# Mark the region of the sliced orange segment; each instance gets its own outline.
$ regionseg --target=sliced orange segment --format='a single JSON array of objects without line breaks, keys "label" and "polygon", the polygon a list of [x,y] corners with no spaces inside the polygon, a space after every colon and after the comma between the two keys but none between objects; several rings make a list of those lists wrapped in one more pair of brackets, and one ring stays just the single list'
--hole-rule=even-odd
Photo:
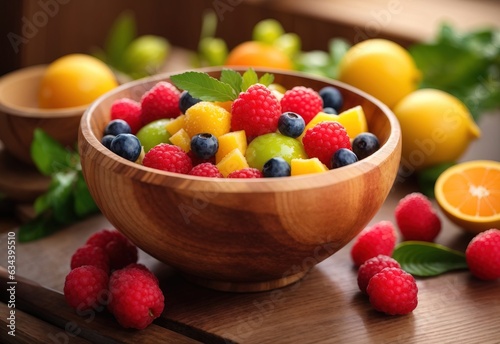
[{"label": "sliced orange segment", "polygon": [[461,163],[453,166],[444,171],[437,180],[435,186],[435,194],[436,200],[446,216],[454,223],[468,231],[475,233],[487,230],[491,228],[500,228],[500,162],[487,160],[479,160]]}]

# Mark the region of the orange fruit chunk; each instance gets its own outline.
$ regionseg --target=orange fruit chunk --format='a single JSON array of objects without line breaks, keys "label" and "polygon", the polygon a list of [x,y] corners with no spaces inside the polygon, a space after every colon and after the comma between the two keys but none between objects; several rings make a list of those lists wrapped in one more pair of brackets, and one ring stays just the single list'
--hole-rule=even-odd
[{"label": "orange fruit chunk", "polygon": [[500,228],[500,162],[487,160],[478,160],[461,163],[453,166],[444,171],[438,178],[435,185],[435,194],[436,200],[446,216],[453,222],[464,229],[471,232],[476,233],[487,230],[491,228]]},{"label": "orange fruit chunk", "polygon": [[290,58],[282,51],[275,46],[255,41],[248,41],[241,43],[232,49],[229,54],[225,64],[227,66],[266,67],[287,70],[293,69],[293,64]]}]

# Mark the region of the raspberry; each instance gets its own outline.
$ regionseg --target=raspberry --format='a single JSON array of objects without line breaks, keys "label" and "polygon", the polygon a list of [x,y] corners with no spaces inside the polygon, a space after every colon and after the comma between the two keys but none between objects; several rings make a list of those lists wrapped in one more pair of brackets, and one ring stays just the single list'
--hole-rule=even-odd
[{"label": "raspberry", "polygon": [[180,114],[179,101],[181,93],[171,84],[165,81],[159,82],[143,95],[141,101],[141,114],[142,126],[155,120],[165,118],[175,118]]},{"label": "raspberry", "polygon": [[204,177],[223,178],[222,174],[219,170],[214,164],[207,162],[206,163],[202,163],[195,166],[190,170],[188,174],[191,175]]},{"label": "raspberry", "polygon": [[137,263],[132,263],[123,268],[123,270],[130,269],[138,269],[143,271],[148,275],[159,285],[159,281],[157,277],[143,264]]},{"label": "raspberry", "polygon": [[285,93],[281,101],[282,112],[294,112],[300,115],[304,120],[307,125],[317,114],[323,110],[323,101],[319,94],[315,91],[313,89],[302,86],[297,86],[285,92]]},{"label": "raspberry", "polygon": [[360,289],[363,293],[366,293],[366,289],[370,279],[377,273],[388,267],[401,268],[399,263],[391,257],[384,255],[378,255],[378,256],[371,258],[367,260],[359,267],[357,279],[358,285]]},{"label": "raspberry", "polygon": [[71,269],[86,265],[91,265],[102,269],[108,274],[110,270],[110,261],[109,257],[104,249],[100,247],[93,245],[87,244],[79,248],[78,248],[72,256],[70,265]]},{"label": "raspberry", "polygon": [[332,157],[337,150],[341,148],[351,149],[351,145],[349,137],[344,127],[340,124],[336,122],[321,122],[307,130],[302,140],[306,153],[311,158],[316,157],[325,165],[330,166]]},{"label": "raspberry", "polygon": [[415,192],[406,196],[400,200],[395,210],[395,219],[404,240],[415,240],[433,242],[441,230],[441,222],[433,208],[432,204],[427,197],[420,193]]},{"label": "raspberry", "polygon": [[111,120],[121,119],[128,123],[131,129],[131,133],[136,134],[142,126],[141,111],[141,107],[140,103],[128,98],[122,98],[114,101],[112,105],[110,110]]},{"label": "raspberry", "polygon": [[121,326],[126,328],[143,329],[147,327],[153,320],[160,316],[164,308],[164,296],[156,281],[148,274],[148,272],[138,268],[129,268],[118,270],[113,272],[109,280],[109,291],[111,296],[108,308],[113,314]]},{"label": "raspberry", "polygon": [[416,307],[418,303],[418,297],[417,299],[418,289],[414,277],[410,274],[398,268],[386,268],[374,275],[370,280],[367,287],[367,291],[371,305],[378,311],[391,315],[403,315],[412,312]]},{"label": "raspberry", "polygon": [[364,229],[357,238],[351,250],[351,256],[356,266],[359,266],[369,259],[376,256],[381,255],[391,256],[396,244],[396,233],[393,224],[389,221],[381,221],[368,228]]},{"label": "raspberry", "polygon": [[145,155],[143,159],[143,165],[149,167],[171,172],[186,174],[192,169],[192,162],[188,155],[179,147],[174,145],[162,143],[149,150]]},{"label": "raspberry", "polygon": [[279,100],[276,97],[267,87],[261,84],[254,84],[248,88],[246,92],[242,92],[232,104],[231,117],[231,127],[232,131],[245,130],[247,137],[250,138],[277,131],[278,121],[281,114],[281,108]]},{"label": "raspberry", "polygon": [[482,280],[495,280],[500,278],[500,229],[490,229],[480,233],[473,238],[468,245],[465,254],[467,263],[472,274],[476,277]]},{"label": "raspberry", "polygon": [[108,300],[108,274],[103,270],[97,267],[89,265],[85,265],[76,268],[70,271],[65,280],[64,289],[64,296],[69,306],[80,311],[93,308],[97,310],[99,306],[107,304]]},{"label": "raspberry", "polygon": [[255,168],[242,168],[244,169],[237,170],[230,173],[227,177],[228,178],[262,178],[263,176],[261,171]]},{"label": "raspberry", "polygon": [[138,256],[138,252],[137,247],[130,242],[123,234],[115,230],[102,230],[96,233],[95,233],[89,237],[86,243],[88,245],[93,245],[104,249],[108,256],[110,261],[110,269],[119,269],[129,264],[137,262]]}]

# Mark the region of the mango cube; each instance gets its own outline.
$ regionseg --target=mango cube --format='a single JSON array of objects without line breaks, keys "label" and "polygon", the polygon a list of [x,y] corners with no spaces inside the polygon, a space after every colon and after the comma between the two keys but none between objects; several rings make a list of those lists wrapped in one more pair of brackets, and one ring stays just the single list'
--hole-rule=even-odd
[{"label": "mango cube", "polygon": [[329,170],[327,166],[326,166],[317,158],[302,159],[298,158],[291,159],[291,176],[295,176],[300,175],[318,173],[325,172]]},{"label": "mango cube", "polygon": [[179,115],[178,117],[172,120],[168,123],[166,124],[166,128],[167,132],[171,135],[173,135],[179,131],[180,129],[184,127],[185,123],[185,115]]},{"label": "mango cube", "polygon": [[175,145],[181,148],[186,153],[190,151],[191,139],[188,134],[184,129],[180,129],[174,134],[170,137],[170,142]]},{"label": "mango cube", "polygon": [[235,148],[239,149],[242,154],[244,155],[246,151],[247,146],[247,142],[246,135],[244,129],[239,131],[229,132],[229,133],[222,135],[218,138],[219,147],[216,156],[216,163],[218,163],[230,152]]},{"label": "mango cube", "polygon": [[244,156],[238,148],[236,148],[231,151],[218,163],[216,165],[224,177],[227,177],[231,172],[245,168],[249,167],[248,163]]}]

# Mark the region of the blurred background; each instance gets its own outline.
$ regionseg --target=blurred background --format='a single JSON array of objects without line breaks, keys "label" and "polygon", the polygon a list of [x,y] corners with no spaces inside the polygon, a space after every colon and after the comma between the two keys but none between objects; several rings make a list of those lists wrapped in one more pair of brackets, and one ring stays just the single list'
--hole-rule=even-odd
[{"label": "blurred background", "polygon": [[243,41],[251,39],[253,26],[259,21],[266,18],[276,18],[287,32],[294,32],[300,37],[303,50],[327,50],[329,40],[333,37],[341,37],[353,42],[375,37],[388,38],[405,46],[417,42],[433,38],[441,22],[447,22],[460,30],[499,25],[500,2],[495,0],[422,0],[418,1],[404,0],[195,0],[174,1],[154,0],[21,0],[15,1],[1,0],[0,26],[3,33],[0,75],[21,67],[50,62],[63,55],[76,52],[91,53],[95,47],[103,47],[112,24],[124,10],[129,10],[134,15],[138,35],[153,34],[164,37],[174,46],[196,51],[199,42],[203,15],[207,10],[212,10],[217,16],[216,35],[225,41],[229,49]]}]

